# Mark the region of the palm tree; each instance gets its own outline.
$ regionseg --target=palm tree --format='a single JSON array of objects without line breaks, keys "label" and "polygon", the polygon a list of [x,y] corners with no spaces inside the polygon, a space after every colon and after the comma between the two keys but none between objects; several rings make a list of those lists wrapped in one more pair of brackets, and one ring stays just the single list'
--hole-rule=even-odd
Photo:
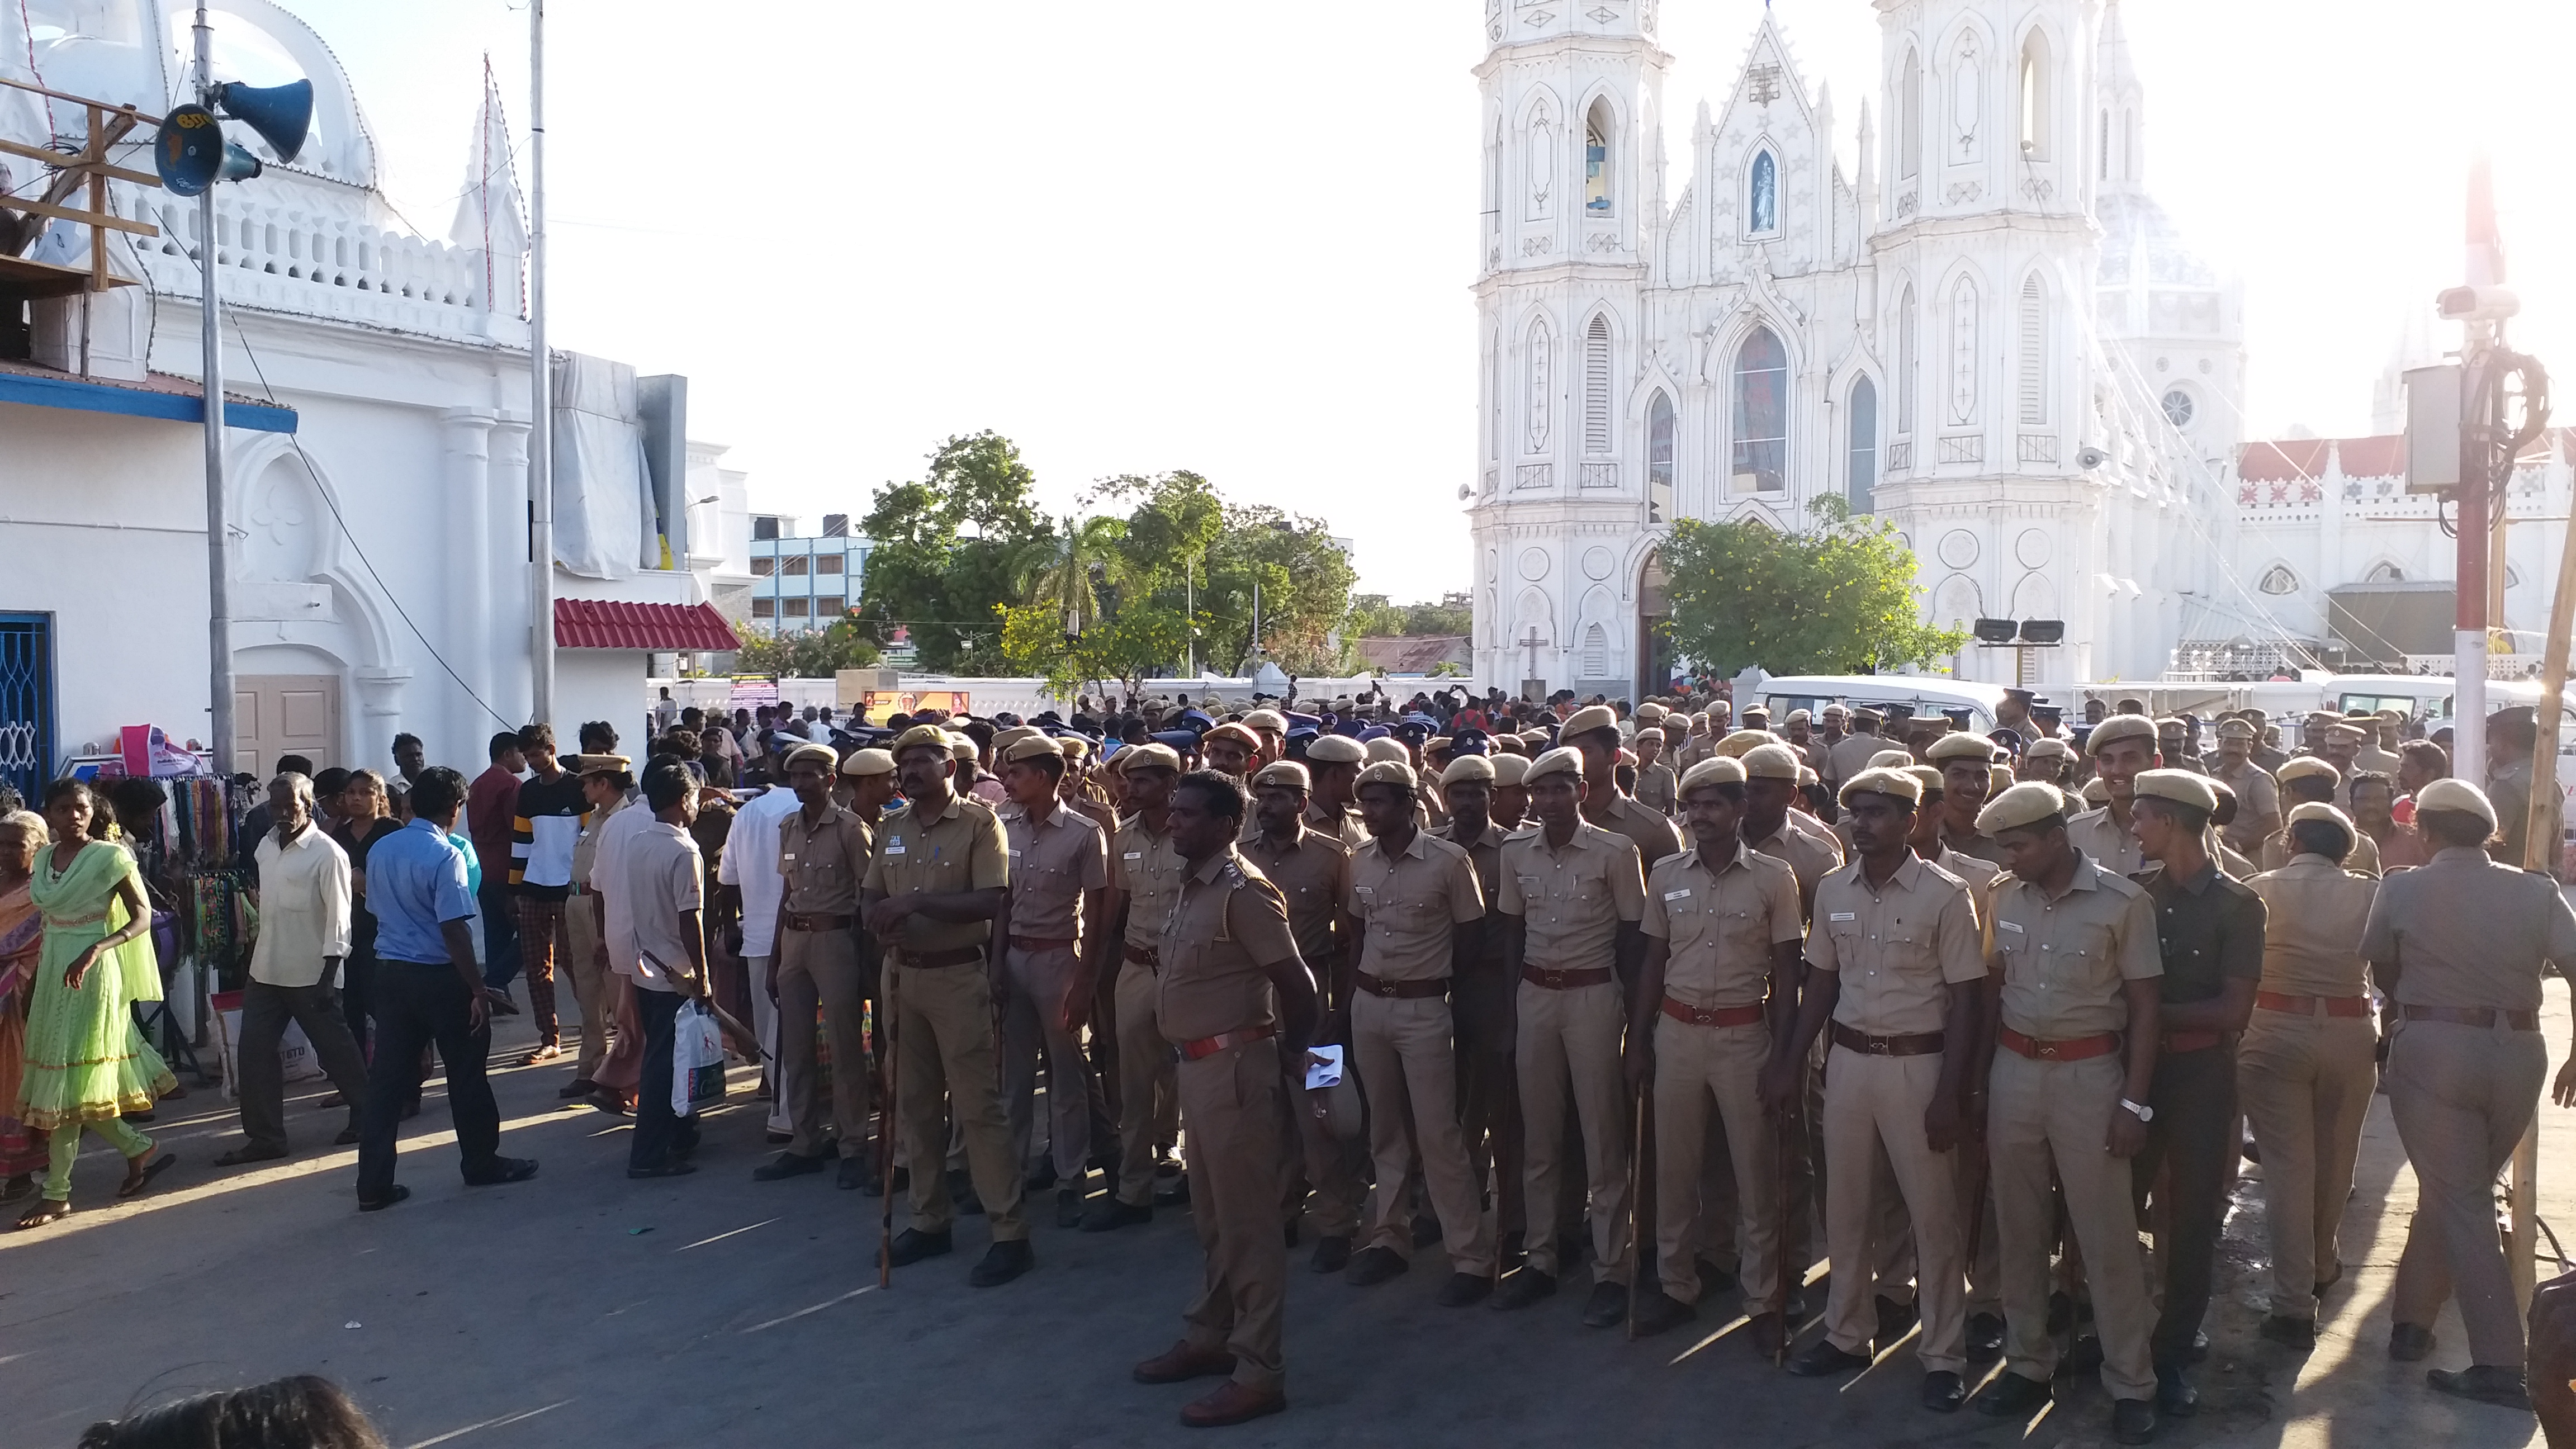
[{"label": "palm tree", "polygon": [[1100,586],[1114,582],[1112,571],[1120,557],[1116,547],[1124,527],[1116,518],[1098,517],[1081,520],[1066,515],[1059,531],[1037,540],[1024,569],[1023,596],[1030,604],[1048,604],[1062,616],[1065,635],[1075,637],[1101,616]]}]

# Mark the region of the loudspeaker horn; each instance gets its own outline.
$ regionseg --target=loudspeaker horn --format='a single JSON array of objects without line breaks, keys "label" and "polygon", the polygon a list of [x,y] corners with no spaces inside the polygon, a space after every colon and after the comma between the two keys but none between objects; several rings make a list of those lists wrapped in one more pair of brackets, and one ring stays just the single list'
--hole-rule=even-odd
[{"label": "loudspeaker horn", "polygon": [[192,104],[177,107],[160,122],[155,148],[156,169],[165,188],[177,195],[194,197],[216,182],[226,165],[226,146],[219,121],[205,107]]},{"label": "loudspeaker horn", "polygon": [[306,79],[271,87],[253,87],[237,82],[225,84],[217,89],[217,104],[225,115],[241,120],[259,134],[281,162],[293,162],[309,134],[314,105],[312,83]]}]

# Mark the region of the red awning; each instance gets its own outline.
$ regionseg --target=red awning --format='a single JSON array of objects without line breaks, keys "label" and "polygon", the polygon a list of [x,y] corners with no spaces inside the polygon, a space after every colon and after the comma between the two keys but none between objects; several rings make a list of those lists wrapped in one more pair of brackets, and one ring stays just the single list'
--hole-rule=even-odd
[{"label": "red awning", "polygon": [[725,619],[708,603],[685,605],[557,598],[554,605],[557,647],[643,650],[730,651],[740,648],[740,640]]}]

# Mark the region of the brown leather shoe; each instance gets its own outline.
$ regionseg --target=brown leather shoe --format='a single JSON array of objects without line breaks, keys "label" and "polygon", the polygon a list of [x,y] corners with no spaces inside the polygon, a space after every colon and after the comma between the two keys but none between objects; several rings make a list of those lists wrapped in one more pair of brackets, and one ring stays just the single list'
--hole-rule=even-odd
[{"label": "brown leather shoe", "polygon": [[1237,1364],[1233,1355],[1217,1349],[1202,1349],[1183,1339],[1163,1355],[1140,1362],[1133,1368],[1132,1375],[1138,1383],[1153,1384],[1176,1383],[1199,1377],[1231,1373]]},{"label": "brown leather shoe", "polygon": [[1782,1315],[1767,1311],[1752,1316],[1748,1325],[1751,1344],[1758,1357],[1767,1363],[1778,1363],[1787,1339]]},{"label": "brown leather shoe", "polygon": [[1283,1392],[1261,1393],[1230,1379],[1210,1394],[1184,1407],[1180,1416],[1183,1426],[1196,1428],[1229,1426],[1283,1411],[1287,1405]]}]

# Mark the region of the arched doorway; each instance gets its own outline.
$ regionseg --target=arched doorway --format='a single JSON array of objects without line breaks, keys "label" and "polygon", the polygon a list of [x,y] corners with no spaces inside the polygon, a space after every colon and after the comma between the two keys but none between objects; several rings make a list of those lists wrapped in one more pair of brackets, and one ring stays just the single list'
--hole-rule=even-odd
[{"label": "arched doorway", "polygon": [[1673,676],[1674,648],[1665,628],[1669,617],[1668,578],[1657,553],[1649,553],[1644,564],[1637,593],[1635,693],[1638,700],[1665,692]]}]

